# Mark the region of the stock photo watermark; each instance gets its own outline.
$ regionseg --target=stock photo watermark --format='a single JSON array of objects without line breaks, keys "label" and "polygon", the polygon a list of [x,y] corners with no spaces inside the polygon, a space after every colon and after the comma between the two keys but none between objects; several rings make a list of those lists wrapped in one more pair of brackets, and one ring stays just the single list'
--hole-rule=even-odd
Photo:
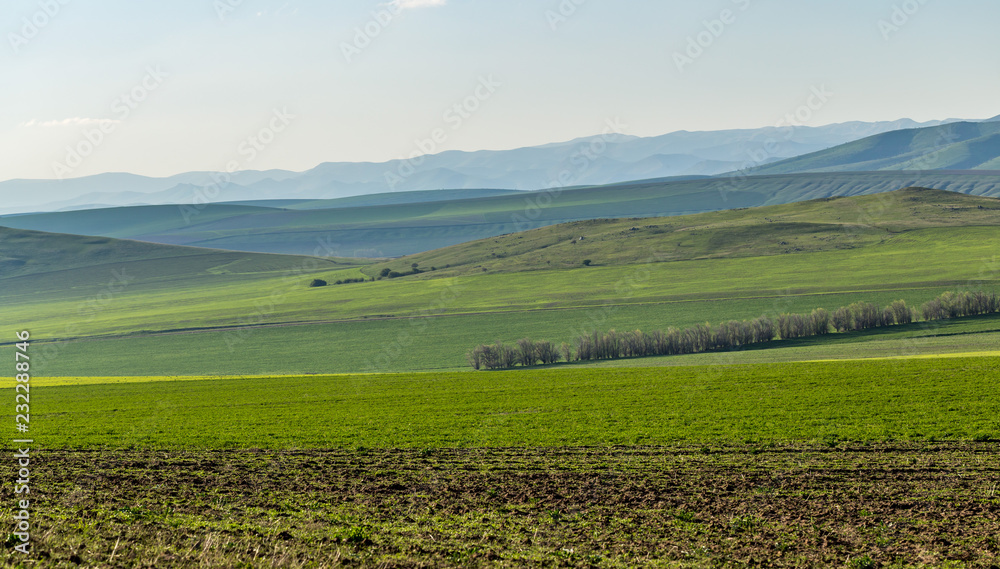
[{"label": "stock photo watermark", "polygon": [[56,18],[61,14],[64,7],[70,4],[71,0],[41,0],[37,3],[39,9],[29,16],[22,17],[20,21],[20,27],[17,31],[8,33],[8,42],[14,54],[17,55],[49,25]]},{"label": "stock photo watermark", "polygon": [[493,75],[479,76],[477,86],[466,96],[447,107],[442,114],[442,122],[447,126],[437,127],[430,131],[426,137],[414,139],[414,148],[406,159],[398,162],[394,170],[387,170],[383,176],[388,188],[392,190],[416,173],[418,168],[424,164],[427,156],[439,152],[448,141],[452,133],[457,132],[491,99],[503,84],[495,79]]},{"label": "stock photo watermark", "polygon": [[405,353],[405,349],[412,345],[414,338],[425,332],[428,327],[427,318],[443,314],[451,306],[455,304],[465,290],[457,280],[451,280],[440,294],[424,308],[406,318],[409,327],[398,332],[394,340],[385,344],[378,350],[378,354],[366,361],[365,368],[365,373],[383,373],[389,371],[395,361]]},{"label": "stock photo watermark", "polygon": [[316,238],[317,245],[312,252],[311,256],[306,257],[298,267],[285,271],[281,279],[282,284],[274,288],[261,299],[254,301],[253,310],[237,321],[238,326],[225,332],[222,339],[230,352],[234,352],[239,345],[247,341],[259,326],[266,324],[268,319],[286,302],[289,294],[301,288],[303,279],[319,269],[321,259],[336,256],[339,252],[339,244],[333,243],[328,239]]},{"label": "stock photo watermark", "polygon": [[101,291],[81,302],[76,308],[73,322],[65,327],[59,336],[60,340],[45,343],[40,347],[34,367],[36,371],[45,369],[51,362],[55,360],[65,347],[76,340],[72,339],[81,333],[81,325],[93,321],[110,306],[113,301],[124,292],[131,282],[135,280],[135,276],[126,272],[126,267],[111,270],[109,282]]},{"label": "stock photo watermark", "polygon": [[888,18],[879,20],[878,27],[883,39],[887,42],[896,34],[902,30],[911,20],[930,0],[907,0],[899,4],[894,4],[891,13]]},{"label": "stock photo watermark", "polygon": [[62,161],[52,162],[52,171],[59,180],[71,174],[78,168],[105,143],[109,136],[113,134],[152,93],[160,88],[169,74],[158,65],[150,65],[146,67],[144,77],[130,89],[112,101],[110,107],[113,118],[88,121],[95,124],[82,130],[77,142],[65,147],[65,156]]},{"label": "stock photo watermark", "polygon": [[213,8],[219,20],[224,22],[227,16],[234,12],[243,5],[244,0],[216,0],[213,4]]},{"label": "stock photo watermark", "polygon": [[568,22],[571,18],[575,16],[582,5],[586,4],[588,0],[562,0],[552,9],[546,10],[545,15],[546,20],[552,31],[557,31],[560,26]]},{"label": "stock photo watermark", "polygon": [[236,152],[241,158],[230,160],[223,171],[209,173],[211,184],[197,188],[190,204],[183,204],[178,207],[185,224],[191,224],[193,219],[201,213],[207,205],[218,198],[221,194],[232,182],[232,174],[245,169],[267,148],[275,142],[277,135],[285,131],[297,117],[289,112],[286,106],[280,109],[274,108],[268,122],[255,133],[243,139],[236,147]]},{"label": "stock photo watermark", "polygon": [[601,134],[579,145],[568,160],[568,166],[561,168],[554,179],[550,181],[547,189],[525,198],[526,206],[522,213],[516,213],[510,216],[516,231],[524,231],[534,227],[533,223],[540,218],[542,210],[551,206],[566,188],[578,183],[600,158],[608,152],[611,144],[620,141],[629,125],[617,117],[605,120],[605,126]]},{"label": "stock photo watermark", "polygon": [[795,134],[795,129],[806,125],[837,95],[824,84],[811,86],[802,104],[793,109],[777,120],[774,126],[781,134],[769,137],[756,148],[747,148],[746,153],[748,158],[739,169],[726,176],[726,181],[718,184],[718,190],[724,203],[728,201],[728,193],[738,191],[741,183],[746,181],[751,174],[752,169],[763,165],[774,159],[781,158],[778,154],[780,150],[779,143],[791,141]]}]

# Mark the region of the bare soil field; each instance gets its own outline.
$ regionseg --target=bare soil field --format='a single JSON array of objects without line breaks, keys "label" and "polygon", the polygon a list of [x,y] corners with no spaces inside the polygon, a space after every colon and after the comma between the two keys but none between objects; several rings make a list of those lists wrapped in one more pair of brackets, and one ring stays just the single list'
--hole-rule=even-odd
[{"label": "bare soil field", "polygon": [[[661,447],[283,451],[118,451],[38,450],[32,458],[32,552],[28,557],[12,551],[16,538],[9,537],[3,553],[5,566],[45,567],[417,567],[484,566],[531,567],[768,567],[845,566],[854,568],[928,566],[996,568],[1000,563],[1000,454],[995,443],[885,443],[869,445],[832,442],[827,446]],[[17,475],[11,461],[3,461],[0,472],[8,498]]]}]

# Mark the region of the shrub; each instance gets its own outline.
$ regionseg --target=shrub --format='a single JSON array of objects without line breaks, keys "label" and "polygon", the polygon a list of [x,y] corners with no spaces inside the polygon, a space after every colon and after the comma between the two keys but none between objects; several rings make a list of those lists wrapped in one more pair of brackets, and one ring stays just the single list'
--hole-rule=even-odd
[{"label": "shrub", "polygon": [[314,279],[309,283],[309,287],[320,287],[327,286],[328,283],[324,280],[320,279]]}]

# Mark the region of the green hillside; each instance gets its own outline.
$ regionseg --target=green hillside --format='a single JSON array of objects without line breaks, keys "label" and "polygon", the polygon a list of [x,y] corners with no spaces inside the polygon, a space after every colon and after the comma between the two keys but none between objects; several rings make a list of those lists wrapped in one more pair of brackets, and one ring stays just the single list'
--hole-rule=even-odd
[{"label": "green hillside", "polygon": [[[51,354],[38,364],[50,375],[127,375],[346,372],[461,368],[466,350],[477,343],[532,337],[539,340],[570,341],[583,329],[654,329],[842,306],[862,299],[884,305],[900,297],[916,307],[944,291],[997,284],[994,256],[1000,233],[1000,200],[929,190],[910,189],[891,193],[651,220],[601,220],[547,228],[454,247],[368,267],[350,260],[235,253],[9,230],[0,237],[0,259],[17,269],[0,273],[0,318],[17,328],[29,328],[40,347]],[[932,349],[945,352],[995,345],[996,330],[988,327]],[[397,278],[338,285],[334,282],[379,274],[383,268],[408,269],[414,261],[422,272]],[[802,357],[850,357],[860,348],[846,344]],[[892,355],[909,349],[910,341],[903,338],[873,353]],[[314,288],[307,286],[314,277],[329,281],[330,286]],[[128,274],[127,286],[116,286],[114,274]],[[933,330],[917,329],[918,335],[934,337]]]},{"label": "green hillside", "polygon": [[[140,289],[145,295],[160,291],[168,295],[183,295],[184,291],[210,291],[224,298],[227,287],[241,282],[253,288],[261,281],[308,272],[342,270],[362,266],[367,259],[343,259],[325,256],[309,257],[238,252],[166,245],[119,239],[50,233],[0,227],[0,297],[5,311],[20,306],[42,305],[38,315],[44,323],[48,302],[97,297],[127,289]],[[38,321],[27,314],[18,321],[33,322]],[[142,296],[137,296],[137,307],[145,303]],[[141,318],[132,318],[138,324],[142,322]]]},{"label": "green hillside", "polygon": [[831,198],[756,208],[744,208],[668,218],[599,219],[569,223],[477,241],[370,265],[363,271],[374,277],[385,267],[403,273],[414,262],[425,269],[434,266],[439,270],[407,278],[428,278],[482,271],[501,272],[578,267],[587,259],[592,267],[638,263],[654,257],[657,262],[742,257],[752,257],[850,249],[885,243],[907,231],[939,227],[1000,225],[1000,200],[924,188],[908,188],[895,192],[846,198]]},{"label": "green hillside", "polygon": [[785,160],[753,169],[753,175],[780,174],[811,172],[938,170],[997,170],[1000,166],[1000,122],[960,122],[934,127],[898,130],[869,137],[821,151]]},{"label": "green hillside", "polygon": [[[911,186],[923,186],[976,195],[1000,196],[1000,175],[995,172],[888,172],[882,173],[850,172],[833,174],[805,174],[681,180],[658,180],[544,192],[520,192],[476,198],[454,199],[454,195],[468,195],[468,191],[423,192],[411,198],[404,193],[360,197],[321,203],[321,209],[296,209],[310,204],[288,205],[283,208],[210,204],[199,209],[188,206],[146,206],[1,217],[0,225],[33,230],[134,239],[159,243],[272,253],[311,254],[321,242],[343,257],[394,257],[428,251],[479,239],[567,222],[593,219],[670,216],[785,203],[844,195],[874,194]],[[404,199],[422,199],[421,203],[394,203]]]}]

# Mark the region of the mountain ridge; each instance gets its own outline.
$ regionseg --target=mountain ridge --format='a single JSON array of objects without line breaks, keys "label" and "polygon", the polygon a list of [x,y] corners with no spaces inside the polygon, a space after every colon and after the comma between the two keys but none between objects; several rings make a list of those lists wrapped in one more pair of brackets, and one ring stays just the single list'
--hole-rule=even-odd
[{"label": "mountain ridge", "polygon": [[994,170],[1000,167],[1000,121],[989,120],[976,122],[964,121],[929,127],[898,130],[871,136],[842,145],[751,169],[748,173],[755,175],[853,171],[932,170]]},{"label": "mountain ridge", "polygon": [[[772,127],[710,131],[680,131],[649,137],[612,133],[508,150],[446,151],[412,160],[394,160],[383,162],[325,162],[301,173],[277,169],[258,171],[249,170],[225,174],[197,171],[160,178],[114,173],[61,180],[10,180],[0,183],[0,194],[6,198],[0,214],[109,206],[241,201],[269,199],[326,199],[400,191],[494,188],[513,190],[534,190],[563,185],[574,186],[611,184],[639,179],[697,175],[715,175],[828,148],[872,134],[920,125],[940,124],[948,121],[917,122],[907,119],[866,123],[858,121],[813,127],[797,126],[791,130]],[[392,185],[386,180],[394,175],[400,180]]]}]

